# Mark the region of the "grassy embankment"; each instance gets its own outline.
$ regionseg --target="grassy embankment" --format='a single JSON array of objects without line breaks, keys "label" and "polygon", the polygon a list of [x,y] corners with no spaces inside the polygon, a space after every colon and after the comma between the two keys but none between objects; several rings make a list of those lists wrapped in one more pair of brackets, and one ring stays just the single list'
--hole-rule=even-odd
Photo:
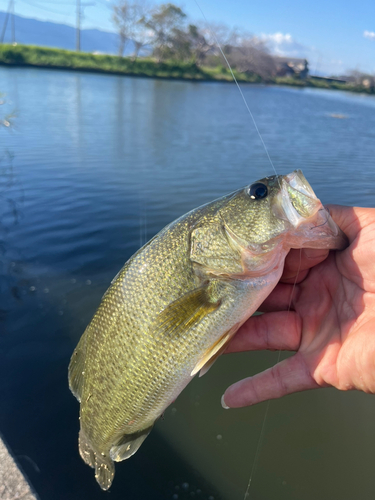
[{"label": "grassy embankment", "polygon": [[[134,61],[130,58],[70,51],[36,46],[0,44],[0,65],[21,66],[27,66],[86,71],[158,78],[195,80],[196,81],[224,81],[229,82],[233,81],[231,74],[223,65],[215,68],[198,66],[193,62],[168,61],[164,62],[158,62],[150,58],[141,58]],[[254,74],[250,75],[233,71],[239,82],[254,83],[262,83],[331,89],[348,90],[358,92],[374,93],[374,89],[368,88],[361,85],[346,84],[309,79],[305,80],[294,78],[279,77],[267,80],[263,80],[259,75]]]}]

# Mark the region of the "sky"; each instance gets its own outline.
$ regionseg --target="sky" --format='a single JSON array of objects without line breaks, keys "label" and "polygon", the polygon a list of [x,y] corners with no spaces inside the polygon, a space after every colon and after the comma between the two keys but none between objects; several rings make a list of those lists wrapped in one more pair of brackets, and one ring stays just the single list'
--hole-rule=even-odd
[{"label": "sky", "polygon": [[[353,70],[375,74],[375,0],[317,0],[311,1],[299,0],[197,0],[209,22],[226,24],[249,32],[265,41],[273,53],[284,56],[308,58],[311,73],[334,74],[338,75]],[[38,19],[74,25],[76,17],[76,0],[15,0],[15,14]],[[81,0],[84,14],[82,28],[96,28],[108,31],[115,31],[111,20],[111,10],[112,0]],[[170,1],[182,8],[192,23],[202,21],[202,15],[195,0]],[[0,10],[7,10],[9,0],[0,0]],[[155,1],[150,3],[167,3]]]}]

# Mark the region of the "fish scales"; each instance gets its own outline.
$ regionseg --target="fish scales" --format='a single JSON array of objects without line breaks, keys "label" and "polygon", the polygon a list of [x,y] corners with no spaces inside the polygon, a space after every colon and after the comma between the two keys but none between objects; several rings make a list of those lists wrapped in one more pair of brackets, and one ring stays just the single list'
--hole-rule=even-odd
[{"label": "fish scales", "polygon": [[[269,177],[192,211],[167,226],[128,261],[112,283],[74,352],[69,369],[70,386],[80,403],[80,452],[83,459],[95,469],[95,477],[103,489],[108,489],[112,482],[114,473],[113,461],[125,460],[135,453],[150,431],[155,421],[190,381],[197,371],[205,372],[240,326],[259,306],[276,285],[282,273],[284,258],[291,247],[342,248],[346,240],[328,215],[301,172],[297,171],[285,176]],[[319,228],[319,232],[312,232],[312,227]]]},{"label": "fish scales", "polygon": [[[100,373],[100,377],[84,384],[82,400],[87,401],[81,412],[81,419],[92,419],[96,414],[99,401],[103,411],[101,416],[102,422],[116,421],[116,432],[126,430],[121,415],[128,414],[127,420],[131,422],[131,433],[137,430],[150,420],[149,412],[154,408],[158,412],[154,387],[160,379],[167,377],[175,364],[179,365],[189,354],[189,350],[196,340],[194,336],[186,335],[184,339],[179,338],[176,352],[172,351],[177,342],[173,338],[167,347],[166,340],[156,343],[150,331],[155,316],[171,302],[187,291],[195,288],[199,283],[191,267],[188,256],[189,234],[185,229],[200,217],[200,213],[194,213],[182,221],[177,221],[173,228],[165,228],[165,239],[159,238],[155,239],[133,257],[104,297],[103,302],[87,331],[86,358],[93,371]],[[90,438],[101,445],[108,446],[106,442],[113,431],[104,432],[95,428],[90,429]],[[111,361],[115,351],[117,358],[128,360],[126,365],[114,365]],[[140,358],[147,365],[152,359],[152,369],[145,372],[138,363]],[[140,329],[138,319],[142,315],[142,332]],[[176,270],[170,280],[170,269]],[[164,405],[165,397],[158,404]],[[147,286],[147,296],[143,293]],[[169,251],[175,247],[178,251]],[[216,210],[212,207],[208,210]]]}]

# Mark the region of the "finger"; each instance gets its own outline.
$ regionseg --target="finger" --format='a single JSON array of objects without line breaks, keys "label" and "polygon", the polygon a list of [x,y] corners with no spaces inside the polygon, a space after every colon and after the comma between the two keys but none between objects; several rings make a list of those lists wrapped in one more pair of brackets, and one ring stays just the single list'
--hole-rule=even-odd
[{"label": "finger", "polygon": [[319,386],[311,375],[305,363],[301,354],[298,353],[292,357],[282,361],[271,368],[252,377],[244,379],[230,386],[225,392],[222,398],[222,406],[225,408],[235,408],[253,405],[266,400],[279,398],[288,394],[310,389],[318,388]]},{"label": "finger", "polygon": [[329,251],[326,249],[291,249],[286,258],[282,278],[281,276],[281,281],[285,283],[298,283],[306,277],[309,269],[315,266],[327,258]]},{"label": "finger", "polygon": [[350,243],[354,240],[361,228],[361,217],[367,209],[356,207],[352,207],[329,204],[327,207],[332,218],[341,229],[346,235],[349,239]]},{"label": "finger", "polygon": [[227,347],[226,352],[227,353],[251,350],[261,350],[265,349],[272,350],[288,350],[295,351],[299,349],[301,338],[301,320],[298,314],[293,311],[284,311],[265,314],[251,317],[238,331]]},{"label": "finger", "polygon": [[286,311],[290,309],[291,304],[292,300],[299,292],[299,287],[292,284],[288,284],[278,283],[274,290],[270,294],[264,301],[258,309],[259,311],[263,312]]}]

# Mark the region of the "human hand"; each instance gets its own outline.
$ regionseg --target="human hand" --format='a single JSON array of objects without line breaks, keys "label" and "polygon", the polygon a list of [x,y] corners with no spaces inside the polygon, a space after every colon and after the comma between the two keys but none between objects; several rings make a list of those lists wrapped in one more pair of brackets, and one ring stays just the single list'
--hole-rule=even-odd
[{"label": "human hand", "polygon": [[224,407],[243,407],[296,392],[321,387],[335,387],[341,390],[356,389],[375,394],[375,209],[330,206],[330,215],[349,238],[350,246],[342,252],[318,250],[292,250],[287,257],[283,275],[279,283],[259,309],[266,314],[252,317],[242,326],[228,346],[226,352],[267,349],[296,351],[295,355],[256,375],[233,384],[224,393],[222,403]]}]

